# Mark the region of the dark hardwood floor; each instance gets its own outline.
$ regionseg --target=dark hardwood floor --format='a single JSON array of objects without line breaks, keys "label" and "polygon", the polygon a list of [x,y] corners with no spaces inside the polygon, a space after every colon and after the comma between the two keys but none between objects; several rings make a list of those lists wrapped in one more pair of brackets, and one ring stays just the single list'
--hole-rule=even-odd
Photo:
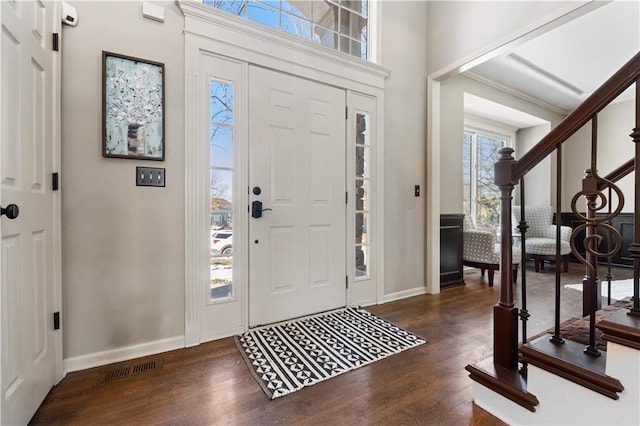
[{"label": "dark hardwood floor", "polygon": [[[268,400],[250,373],[231,338],[130,361],[68,374],[50,393],[30,424],[101,425],[105,424],[244,425],[283,424],[346,424],[503,425],[500,421],[472,403],[471,381],[463,367],[492,355],[492,308],[498,299],[499,276],[493,288],[480,278],[479,270],[465,271],[466,285],[444,289],[439,295],[425,295],[367,308],[374,313],[427,339],[428,343],[312,386],[273,401]],[[527,272],[529,310],[532,315],[528,328],[531,336],[553,325],[554,266],[549,266],[544,272],[534,273],[530,264]],[[563,319],[580,315],[582,292],[562,287]],[[581,282],[585,269],[577,264],[570,264],[569,272],[562,274],[563,284]],[[615,279],[631,278],[632,270],[615,269]],[[117,377],[127,366],[130,374]],[[135,366],[144,371],[133,373]],[[520,277],[516,293],[520,295]]]}]

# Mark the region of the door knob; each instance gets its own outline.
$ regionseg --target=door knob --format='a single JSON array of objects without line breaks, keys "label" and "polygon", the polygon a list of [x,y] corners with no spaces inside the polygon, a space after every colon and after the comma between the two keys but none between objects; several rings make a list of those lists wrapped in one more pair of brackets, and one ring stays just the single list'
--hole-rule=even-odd
[{"label": "door knob", "polygon": [[18,217],[19,213],[19,209],[17,205],[13,204],[9,204],[6,208],[0,207],[0,216],[5,215],[10,219],[14,219]]},{"label": "door knob", "polygon": [[263,209],[262,206],[263,205],[261,201],[252,201],[251,216],[254,218],[258,218],[262,217],[262,212],[265,211],[269,211],[273,210],[271,208],[267,208]]}]

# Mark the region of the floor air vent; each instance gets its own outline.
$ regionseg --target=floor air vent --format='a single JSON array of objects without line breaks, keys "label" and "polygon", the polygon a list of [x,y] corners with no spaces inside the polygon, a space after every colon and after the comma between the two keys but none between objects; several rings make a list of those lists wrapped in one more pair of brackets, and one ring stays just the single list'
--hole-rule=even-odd
[{"label": "floor air vent", "polygon": [[129,367],[124,367],[126,368],[121,368],[113,370],[108,371],[104,380],[106,382],[127,376],[130,374],[131,368]]},{"label": "floor air vent", "polygon": [[156,361],[152,361],[141,364],[135,365],[133,368],[133,374],[136,374],[144,372],[156,368]]},{"label": "floor air vent", "polygon": [[104,383],[129,376],[146,372],[162,367],[163,363],[163,358],[158,359],[135,364],[131,361],[125,363],[121,363],[119,367],[109,370],[101,383]]}]

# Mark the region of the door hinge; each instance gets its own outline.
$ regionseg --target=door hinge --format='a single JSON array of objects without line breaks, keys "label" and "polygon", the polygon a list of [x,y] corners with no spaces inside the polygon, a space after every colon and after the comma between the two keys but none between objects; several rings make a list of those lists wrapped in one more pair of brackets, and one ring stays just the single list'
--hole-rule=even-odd
[{"label": "door hinge", "polygon": [[59,188],[59,173],[55,172],[53,173],[52,174],[52,189],[53,191],[57,191]]},{"label": "door hinge", "polygon": [[348,106],[346,106],[345,109],[345,119],[348,119]]},{"label": "door hinge", "polygon": [[53,33],[52,42],[52,49],[55,51],[59,51],[59,34],[57,33]]},{"label": "door hinge", "polygon": [[348,204],[348,191],[345,191],[345,204]]},{"label": "door hinge", "polygon": [[60,328],[60,312],[58,311],[59,312],[54,312],[53,315],[54,330],[59,330]]},{"label": "door hinge", "polygon": [[349,287],[348,276],[349,275],[345,276],[345,281],[346,289],[350,288]]}]

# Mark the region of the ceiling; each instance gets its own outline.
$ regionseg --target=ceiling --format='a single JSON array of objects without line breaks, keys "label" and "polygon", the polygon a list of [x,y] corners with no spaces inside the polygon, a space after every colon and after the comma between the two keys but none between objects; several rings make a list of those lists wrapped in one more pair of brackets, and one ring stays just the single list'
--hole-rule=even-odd
[{"label": "ceiling", "polygon": [[[565,24],[552,29],[537,37],[523,43],[506,53],[485,62],[467,71],[467,75],[520,94],[524,97],[561,113],[567,113],[573,110],[633,56],[640,51],[640,1],[636,0],[609,2]],[[627,90],[619,99],[633,96],[632,90]],[[486,112],[490,105],[485,105],[481,108]],[[492,110],[493,119],[497,118]],[[518,124],[527,126],[526,122]],[[496,109],[499,118],[500,111]]]}]

